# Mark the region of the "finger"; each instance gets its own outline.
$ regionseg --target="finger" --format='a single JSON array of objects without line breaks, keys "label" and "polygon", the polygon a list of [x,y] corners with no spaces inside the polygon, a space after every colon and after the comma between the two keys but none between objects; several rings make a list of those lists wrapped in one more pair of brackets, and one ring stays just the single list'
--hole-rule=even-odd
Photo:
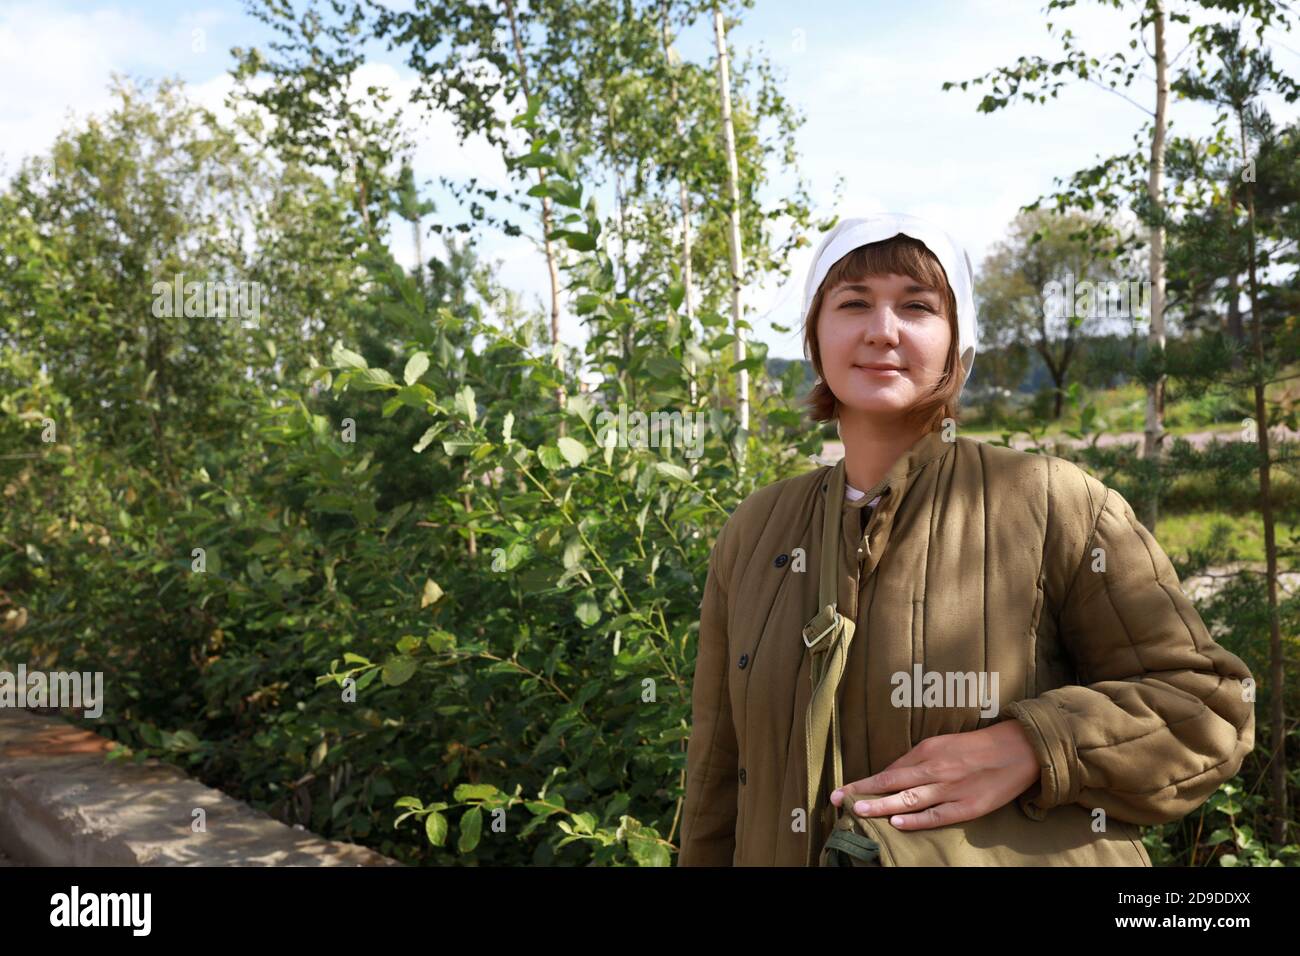
[{"label": "finger", "polygon": [[887,816],[893,814],[914,814],[930,806],[943,802],[947,799],[942,784],[929,784],[905,789],[897,793],[870,799],[861,799],[854,802],[851,809],[857,815],[870,817]]},{"label": "finger", "polygon": [[852,786],[858,793],[890,794],[908,788],[936,782],[937,778],[932,767],[925,763],[916,763],[908,765],[901,765],[897,761],[880,772],[856,782]]},{"label": "finger", "polygon": [[890,824],[902,831],[931,829],[974,819],[980,815],[972,809],[969,804],[959,801],[948,801],[929,806],[919,812],[907,814],[895,814],[889,818]]}]

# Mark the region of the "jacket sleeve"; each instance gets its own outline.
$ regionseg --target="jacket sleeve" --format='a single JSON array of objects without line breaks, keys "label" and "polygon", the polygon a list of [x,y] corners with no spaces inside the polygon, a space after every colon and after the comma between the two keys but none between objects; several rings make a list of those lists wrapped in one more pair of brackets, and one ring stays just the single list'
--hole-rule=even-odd
[{"label": "jacket sleeve", "polygon": [[1059,637],[1074,666],[1079,683],[1055,688],[1008,706],[1002,716],[1020,721],[1043,767],[1039,783],[1018,798],[1024,812],[1039,820],[1056,805],[1078,803],[1131,823],[1151,825],[1180,819],[1206,801],[1222,782],[1234,776],[1254,744],[1253,689],[1244,683],[1252,676],[1242,660],[1215,642],[1179,582],[1169,559],[1120,494],[1089,476],[1087,482],[1101,500],[1085,550],[1069,581],[1058,613]]},{"label": "jacket sleeve", "polygon": [[726,678],[728,653],[727,599],[718,567],[723,535],[720,531],[711,554],[701,610],[698,645],[692,695],[692,724],[687,753],[687,775],[678,866],[729,866],[733,864],[737,810],[738,751]]}]

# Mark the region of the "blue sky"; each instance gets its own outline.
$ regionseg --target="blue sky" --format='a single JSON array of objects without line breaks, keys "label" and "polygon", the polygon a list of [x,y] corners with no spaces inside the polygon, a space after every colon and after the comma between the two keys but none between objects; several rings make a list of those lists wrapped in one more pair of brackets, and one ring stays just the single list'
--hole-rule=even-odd
[{"label": "blue sky", "polygon": [[[1022,205],[1051,189],[1053,179],[1090,164],[1098,157],[1129,150],[1146,114],[1132,104],[1096,86],[1074,85],[1047,105],[1018,105],[991,115],[976,113],[979,92],[940,91],[942,81],[969,79],[1026,55],[1052,56],[1060,49],[1045,29],[1042,0],[918,0],[909,3],[830,0],[800,3],[758,0],[731,41],[738,52],[761,46],[785,78],[784,93],[808,115],[798,138],[801,167],[819,214],[905,211],[933,219],[963,241],[976,265]],[[108,79],[113,70],[139,78],[182,77],[195,98],[216,108],[229,88],[230,47],[265,44],[269,33],[237,0],[80,2],[0,2],[0,81],[8,93],[0,103],[0,170],[8,174],[23,157],[44,150],[69,119],[109,108]],[[445,117],[431,117],[419,124],[416,169],[422,179],[476,175],[485,182],[508,182],[499,155],[484,143],[458,144]],[[773,356],[800,357],[799,301],[810,248],[792,257],[789,281],[746,291],[749,317]],[[530,300],[546,295],[545,262],[527,239],[487,234],[480,251],[503,262],[502,279]],[[1126,15],[1085,3],[1059,17],[1090,52],[1103,57],[1125,40]],[[411,84],[411,73],[395,56],[377,49],[368,77],[401,91]],[[1300,38],[1275,32],[1265,37],[1278,65],[1300,75]],[[1201,107],[1174,101],[1169,112],[1177,132],[1206,131],[1213,113]],[[711,55],[712,23],[702,19],[677,45],[684,56],[699,61]],[[566,314],[561,337],[575,346],[584,339],[580,320]],[[1294,121],[1298,108],[1276,99],[1269,104],[1278,122]],[[414,259],[407,229],[393,234],[398,257]],[[1139,80],[1130,95],[1149,107],[1153,82]],[[843,199],[835,206],[832,188],[837,175],[845,178]],[[1172,55],[1182,49],[1185,33],[1175,28],[1169,48]],[[771,322],[793,327],[789,334],[774,331]],[[608,191],[597,199],[609,209]]]}]

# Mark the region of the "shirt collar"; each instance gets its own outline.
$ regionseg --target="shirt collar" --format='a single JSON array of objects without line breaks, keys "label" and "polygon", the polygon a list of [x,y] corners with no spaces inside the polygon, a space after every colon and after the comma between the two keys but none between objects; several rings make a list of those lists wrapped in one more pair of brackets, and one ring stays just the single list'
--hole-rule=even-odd
[{"label": "shirt collar", "polygon": [[[884,508],[900,501],[916,472],[949,450],[953,443],[944,440],[942,430],[934,430],[922,436],[898,458],[880,482],[865,491],[864,496],[856,500],[845,499],[841,506],[847,509],[864,507],[878,495],[883,496],[877,507]],[[832,468],[844,468],[846,459],[842,458]]]}]

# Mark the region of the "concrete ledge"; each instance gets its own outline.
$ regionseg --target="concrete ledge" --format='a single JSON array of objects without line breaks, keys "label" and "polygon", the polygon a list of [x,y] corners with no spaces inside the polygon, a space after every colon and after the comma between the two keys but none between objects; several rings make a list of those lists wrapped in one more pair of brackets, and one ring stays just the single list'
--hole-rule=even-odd
[{"label": "concrete ledge", "polygon": [[[243,803],[191,779],[180,769],[153,759],[140,764],[104,762],[104,755],[113,742],[58,718],[0,708],[0,854],[20,863],[43,866],[396,866],[401,864],[369,849],[354,844],[331,841],[285,825]],[[206,812],[206,832],[192,832],[193,811],[200,807]]]}]

